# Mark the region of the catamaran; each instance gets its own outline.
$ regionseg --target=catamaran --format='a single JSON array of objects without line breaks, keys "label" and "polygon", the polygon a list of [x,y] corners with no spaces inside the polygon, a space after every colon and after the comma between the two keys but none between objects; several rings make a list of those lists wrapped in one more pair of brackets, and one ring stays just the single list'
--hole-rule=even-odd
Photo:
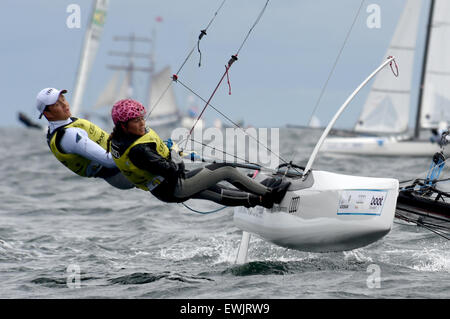
[{"label": "catamaran", "polygon": [[419,19],[422,4],[422,0],[407,0],[406,4],[388,49],[388,55],[396,56],[401,67],[398,79],[393,79],[386,70],[377,75],[359,118],[354,128],[355,137],[328,137],[320,151],[328,153],[391,156],[431,156],[440,150],[439,144],[430,142],[430,137],[423,133],[424,128],[429,131],[445,128],[450,122],[450,61],[448,57],[450,53],[450,1],[444,0],[431,0],[429,9],[425,48],[422,63],[421,78],[415,127],[413,136],[407,135],[411,92],[414,54],[416,49]]},{"label": "catamaran", "polygon": [[[338,110],[323,132],[304,168],[297,166],[291,162],[285,162],[276,169],[265,168],[254,163],[228,163],[228,165],[261,171],[257,177],[262,179],[262,183],[270,187],[273,180],[280,179],[291,183],[280,203],[269,209],[258,206],[251,208],[235,207],[233,218],[236,227],[243,231],[241,243],[235,263],[246,263],[250,234],[254,234],[267,241],[283,247],[305,251],[322,252],[349,250],[365,246],[378,240],[389,232],[393,223],[399,188],[398,179],[354,176],[312,169],[314,161],[327,136],[337,120],[360,90],[377,74],[388,65],[392,66],[395,58],[390,56],[371,73],[353,92]],[[231,57],[219,82],[206,103],[198,118],[198,120],[209,105],[221,83],[228,74],[231,67],[238,59],[239,53],[262,16],[268,4],[267,0],[260,13],[235,54]],[[184,139],[186,143],[178,143],[181,147],[180,155],[194,160],[196,154],[183,151],[192,135],[193,127]],[[190,51],[187,60],[194,50]],[[199,157],[200,162],[205,160]]]},{"label": "catamaran", "polygon": [[431,164],[425,178],[417,178],[411,181],[407,181],[401,184],[399,195],[397,202],[396,216],[398,219],[424,227],[450,240],[450,179],[443,176],[443,170],[445,165],[446,159],[442,151],[433,155]]},{"label": "catamaran", "polygon": [[266,175],[259,178],[278,176],[292,182],[282,202],[271,209],[259,207],[249,208],[237,207],[234,211],[234,224],[244,232],[235,263],[245,263],[247,259],[247,254],[250,237],[250,233],[255,234],[267,241],[283,247],[304,251],[323,252],[350,250],[365,246],[378,240],[387,234],[391,229],[395,214],[399,183],[397,179],[353,176],[324,171],[312,170],[312,165],[323,143],[335,122],[354,97],[368,81],[384,68],[388,63],[392,63],[394,57],[390,57],[379,66],[352,94],[344,103],[330,122],[317,143],[307,164],[304,168],[289,163],[283,164],[271,175]]}]

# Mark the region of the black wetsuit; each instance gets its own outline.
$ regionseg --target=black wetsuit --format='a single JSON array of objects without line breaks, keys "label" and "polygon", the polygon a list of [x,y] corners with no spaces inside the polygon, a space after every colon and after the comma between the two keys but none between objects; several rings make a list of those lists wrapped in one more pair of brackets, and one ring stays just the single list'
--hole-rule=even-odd
[{"label": "black wetsuit", "polygon": [[[151,191],[154,196],[163,201],[168,202],[182,202],[192,198],[197,199],[204,199],[213,201],[217,203],[229,206],[240,206],[253,207],[257,205],[263,205],[270,208],[273,203],[273,199],[268,197],[271,193],[271,188],[265,186],[240,173],[237,169],[225,164],[211,164],[204,167],[190,171],[185,171],[183,163],[177,165],[174,161],[166,159],[157,153],[155,143],[145,143],[134,146],[128,154],[129,158],[136,167],[151,172],[152,174],[164,177],[164,181],[161,184]],[[112,138],[111,145],[121,156],[128,148],[139,136],[121,135],[122,136]],[[220,184],[221,181],[228,181],[239,189],[233,189]]]}]

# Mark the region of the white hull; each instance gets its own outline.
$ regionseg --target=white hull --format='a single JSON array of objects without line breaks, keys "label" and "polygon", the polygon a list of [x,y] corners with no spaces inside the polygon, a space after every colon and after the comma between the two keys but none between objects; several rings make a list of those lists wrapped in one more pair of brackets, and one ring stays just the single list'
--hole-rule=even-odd
[{"label": "white hull", "polygon": [[340,251],[349,250],[365,246],[378,240],[389,232],[393,223],[398,193],[398,179],[360,177],[338,174],[322,171],[312,171],[304,183],[299,179],[291,179],[292,184],[282,202],[269,210],[258,206],[254,208],[248,209],[241,207],[235,208],[234,215],[235,225],[240,229],[257,235],[265,240],[280,246],[303,251],[320,252]]},{"label": "white hull", "polygon": [[417,140],[402,140],[395,137],[356,137],[352,138],[346,137],[339,138],[335,137],[331,137],[326,139],[319,152],[326,153],[344,154],[355,155],[367,155],[390,156],[431,156],[435,153],[440,151],[440,146],[425,140],[421,141]]}]

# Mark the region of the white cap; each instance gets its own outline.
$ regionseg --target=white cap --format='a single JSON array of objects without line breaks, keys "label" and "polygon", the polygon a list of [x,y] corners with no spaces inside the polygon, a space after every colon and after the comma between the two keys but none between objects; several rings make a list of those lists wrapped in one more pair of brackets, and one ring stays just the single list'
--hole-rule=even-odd
[{"label": "white cap", "polygon": [[39,118],[39,119],[42,117],[44,110],[48,105],[52,105],[56,103],[58,99],[60,94],[68,93],[67,92],[67,90],[60,90],[53,88],[45,88],[39,92],[36,98],[36,107],[39,113],[40,113]]}]

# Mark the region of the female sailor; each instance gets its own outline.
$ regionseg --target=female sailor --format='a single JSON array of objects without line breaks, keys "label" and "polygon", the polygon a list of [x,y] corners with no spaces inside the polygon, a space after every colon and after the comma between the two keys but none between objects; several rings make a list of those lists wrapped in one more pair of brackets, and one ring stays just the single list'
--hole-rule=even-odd
[{"label": "female sailor", "polygon": [[[115,126],[108,140],[108,147],[118,167],[127,178],[134,183],[136,187],[150,192],[161,201],[168,202],[181,202],[191,199],[199,199],[210,200],[228,206],[239,206],[252,207],[259,205],[270,209],[274,203],[280,203],[290,184],[283,182],[280,178],[267,180],[262,184],[242,174],[235,168],[223,163],[210,165],[190,171],[186,171],[182,160],[177,152],[169,148],[154,130],[145,128],[145,117],[146,111],[143,105],[134,100],[124,99],[114,104],[111,114]],[[225,180],[239,189],[231,188],[218,183]]]}]

